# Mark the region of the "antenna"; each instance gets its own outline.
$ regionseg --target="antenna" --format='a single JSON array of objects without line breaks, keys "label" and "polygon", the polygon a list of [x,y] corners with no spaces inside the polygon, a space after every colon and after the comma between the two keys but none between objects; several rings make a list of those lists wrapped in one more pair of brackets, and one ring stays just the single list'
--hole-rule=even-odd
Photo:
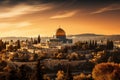
[{"label": "antenna", "polygon": [[60,24],[59,27],[60,28],[61,28]]}]

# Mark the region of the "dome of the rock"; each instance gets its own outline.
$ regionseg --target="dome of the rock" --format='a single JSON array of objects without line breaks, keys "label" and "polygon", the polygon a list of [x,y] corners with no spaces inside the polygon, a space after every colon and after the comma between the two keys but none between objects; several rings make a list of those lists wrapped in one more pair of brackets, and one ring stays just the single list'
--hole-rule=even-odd
[{"label": "dome of the rock", "polygon": [[58,28],[56,32],[56,37],[61,36],[66,36],[66,35],[65,31],[61,28]]},{"label": "dome of the rock", "polygon": [[66,33],[62,28],[58,28],[56,31],[55,37],[52,39],[50,39],[50,42],[55,42],[60,43],[58,42],[63,43],[72,43],[72,39],[67,39],[66,37]]}]

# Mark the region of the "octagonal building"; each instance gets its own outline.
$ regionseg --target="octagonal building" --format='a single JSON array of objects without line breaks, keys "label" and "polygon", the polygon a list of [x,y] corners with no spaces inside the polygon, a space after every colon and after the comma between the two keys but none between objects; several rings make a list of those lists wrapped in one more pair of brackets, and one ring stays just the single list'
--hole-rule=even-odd
[{"label": "octagonal building", "polygon": [[67,39],[66,37],[66,33],[62,28],[58,28],[56,31],[55,38],[51,39],[50,38],[50,42],[57,42],[68,43],[72,43],[72,39]]}]

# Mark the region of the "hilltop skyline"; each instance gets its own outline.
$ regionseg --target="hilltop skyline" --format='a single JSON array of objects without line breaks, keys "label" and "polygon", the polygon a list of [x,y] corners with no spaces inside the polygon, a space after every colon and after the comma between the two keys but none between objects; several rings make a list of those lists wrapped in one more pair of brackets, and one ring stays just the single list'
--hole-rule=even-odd
[{"label": "hilltop skyline", "polygon": [[100,0],[102,1],[96,0],[91,0],[93,1],[87,0],[16,0],[18,1],[12,0],[1,0],[0,3],[0,9],[1,7],[0,14],[0,37],[14,36],[29,37],[34,37],[40,34],[42,36],[51,36],[55,35],[56,30],[60,27],[64,29],[65,30],[67,35],[77,34],[88,33],[102,34],[109,35],[116,34],[120,34],[119,30],[120,28],[120,23],[119,25],[120,18],[119,13],[120,15],[120,1],[118,0]]}]

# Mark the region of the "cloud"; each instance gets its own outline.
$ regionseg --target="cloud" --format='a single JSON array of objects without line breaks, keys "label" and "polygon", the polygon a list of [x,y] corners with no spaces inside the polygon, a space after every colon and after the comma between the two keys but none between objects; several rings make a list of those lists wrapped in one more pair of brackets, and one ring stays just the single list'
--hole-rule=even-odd
[{"label": "cloud", "polygon": [[[39,29],[38,28],[28,29],[23,29],[25,28],[21,29],[17,29],[16,27],[16,29],[10,28],[12,29],[8,29],[5,33],[5,31],[1,31],[1,35],[0,36],[5,37],[12,37],[10,36],[17,37],[34,37],[32,36],[36,37],[39,33]],[[38,32],[37,33],[37,31],[38,31]]]},{"label": "cloud", "polygon": [[74,16],[77,12],[78,11],[73,11],[69,12],[66,12],[62,14],[55,15],[49,18],[54,19],[66,18]]},{"label": "cloud", "polygon": [[[10,5],[22,3],[35,4],[48,3],[55,3],[66,2],[67,0],[0,0],[0,4],[12,4]],[[71,1],[73,0],[68,0],[70,1]]]},{"label": "cloud", "polygon": [[113,4],[111,5],[110,5],[106,7],[100,9],[96,11],[91,13],[92,14],[97,14],[106,12],[116,10],[120,10],[120,5],[118,4]]},{"label": "cloud", "polygon": [[33,6],[29,5],[21,4],[20,5],[9,8],[6,8],[2,11],[0,11],[0,18],[9,18],[23,15],[28,14],[34,13],[40,11],[38,12],[42,11],[41,12],[52,8],[52,7],[45,5],[31,5]]},{"label": "cloud", "polygon": [[19,28],[26,27],[31,25],[31,23],[27,22],[20,22],[16,23],[0,23],[0,29],[6,28],[10,28],[14,27],[15,28]]}]

